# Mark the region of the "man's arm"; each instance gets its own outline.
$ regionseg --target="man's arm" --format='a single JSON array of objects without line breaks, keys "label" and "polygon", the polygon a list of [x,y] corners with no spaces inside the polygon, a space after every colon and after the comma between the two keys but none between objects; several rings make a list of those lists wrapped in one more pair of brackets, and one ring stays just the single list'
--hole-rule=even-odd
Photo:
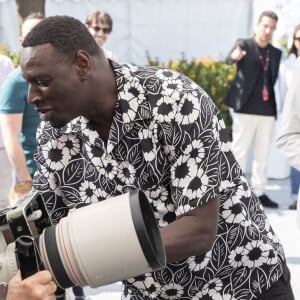
[{"label": "man's arm", "polygon": [[12,278],[8,284],[8,288],[7,293],[5,300],[55,300],[55,292],[57,288],[56,284],[52,281],[52,277],[50,271],[41,271],[23,280],[22,281],[21,276],[19,270],[16,275]]},{"label": "man's arm", "polygon": [[232,64],[236,63],[242,59],[247,53],[246,52],[241,45],[242,44],[241,40],[237,40],[235,45],[230,51],[228,55],[226,56],[225,61],[228,64]]},{"label": "man's arm", "polygon": [[218,222],[219,208],[218,204],[219,198],[209,199],[208,203],[194,209],[180,216],[176,221],[161,229],[161,233],[166,252],[167,262],[173,262],[195,255],[200,255],[205,253],[211,249],[217,232]]},{"label": "man's arm", "polygon": [[1,125],[3,140],[7,154],[13,169],[19,181],[32,180],[27,167],[25,155],[22,146],[20,142],[20,136],[22,125],[23,114],[19,113],[17,114],[1,114],[0,117]]}]

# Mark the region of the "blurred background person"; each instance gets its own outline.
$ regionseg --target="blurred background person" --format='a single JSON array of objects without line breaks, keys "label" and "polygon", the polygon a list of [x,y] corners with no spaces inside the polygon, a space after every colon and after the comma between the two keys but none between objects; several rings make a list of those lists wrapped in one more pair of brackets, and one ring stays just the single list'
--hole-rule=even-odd
[{"label": "blurred background person", "polygon": [[1,85],[8,74],[14,69],[14,65],[12,60],[7,56],[2,54],[0,54],[0,87]]},{"label": "blurred background person", "polygon": [[[288,58],[281,63],[279,73],[278,82],[280,101],[281,105],[284,105],[285,98],[289,87],[292,81],[295,64],[297,58],[300,54],[300,24],[295,26],[293,34],[293,40],[292,45],[288,52]],[[291,184],[291,196],[293,201],[289,207],[289,209],[293,209],[293,210],[297,208],[297,203],[298,193],[300,182],[300,171],[295,168],[291,166],[290,180]]]},{"label": "blurred background person", "polygon": [[111,17],[107,12],[103,11],[96,11],[91,13],[87,16],[86,21],[85,23],[89,31],[95,39],[98,45],[98,46],[102,48],[106,57],[115,61],[119,61],[116,55],[111,51],[103,47],[103,46],[109,37],[112,31],[113,27],[113,22]]},{"label": "blurred background person", "polygon": [[[289,85],[286,96],[282,114],[281,119],[281,124],[279,133],[277,137],[276,144],[280,152],[286,157],[288,161],[292,166],[298,170],[300,170],[300,106],[300,58],[298,57],[295,64],[292,79]],[[297,211],[297,222],[300,229],[300,210],[298,204]],[[298,192],[298,202],[300,195]]]},{"label": "blurred background person", "polygon": [[256,26],[254,37],[247,39],[238,39],[230,52],[226,58],[226,62],[230,64],[237,63],[237,72],[224,99],[224,103],[234,109],[234,113],[232,131],[232,143],[233,151],[238,162],[245,173],[248,151],[251,145],[253,146],[253,156],[251,178],[251,182],[254,192],[260,200],[263,206],[273,208],[277,208],[279,204],[272,200],[264,192],[267,182],[267,171],[268,167],[269,153],[275,127],[276,107],[274,85],[277,79],[281,56],[281,50],[271,45],[270,43],[273,33],[276,29],[278,17],[274,11],[265,11],[261,13]]},{"label": "blurred background person", "polygon": [[[0,88],[4,80],[10,72],[14,69],[14,65],[12,61],[8,56],[1,54],[0,55]],[[4,147],[2,135],[1,131],[0,129],[0,149]],[[0,128],[1,129],[1,125]]]},{"label": "blurred background person", "polygon": [[[9,201],[12,206],[18,200],[20,196],[27,194],[31,190],[32,184],[32,178],[36,168],[36,164],[33,157],[36,147],[36,130],[40,122],[39,115],[32,105],[27,103],[28,86],[22,76],[21,68],[19,66],[9,74],[3,83],[0,89],[0,121],[5,149],[13,171],[13,184],[9,194]],[[21,28],[20,43],[32,28],[44,18],[41,13],[32,13],[24,21]]]}]

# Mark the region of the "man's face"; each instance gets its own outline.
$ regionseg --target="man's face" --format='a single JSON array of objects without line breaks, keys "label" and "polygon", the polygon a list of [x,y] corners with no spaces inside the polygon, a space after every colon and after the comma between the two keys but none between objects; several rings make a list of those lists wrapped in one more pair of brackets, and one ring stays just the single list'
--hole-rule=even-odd
[{"label": "man's face", "polygon": [[277,21],[269,17],[265,16],[264,16],[257,25],[256,28],[255,36],[259,41],[267,43],[271,40],[273,33],[276,29],[276,27]]},{"label": "man's face", "polygon": [[88,25],[87,27],[89,31],[92,35],[96,41],[99,47],[102,47],[107,40],[110,34],[111,30],[110,26],[108,24],[104,23],[93,23],[92,25]]},{"label": "man's face", "polygon": [[21,55],[21,65],[23,76],[29,85],[28,94],[28,103],[33,104],[40,115],[42,121],[50,121],[51,125],[58,128],[63,126],[73,119],[77,117],[82,113],[81,89],[82,81],[75,63],[70,62],[63,54],[58,53],[52,45],[48,44],[23,48]]}]

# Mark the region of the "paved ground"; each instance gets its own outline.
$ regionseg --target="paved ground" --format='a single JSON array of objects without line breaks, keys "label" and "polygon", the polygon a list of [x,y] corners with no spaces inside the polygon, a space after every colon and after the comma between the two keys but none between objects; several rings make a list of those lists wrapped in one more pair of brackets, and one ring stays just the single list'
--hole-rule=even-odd
[{"label": "paved ground", "polygon": [[[290,198],[290,194],[289,179],[280,180],[269,180],[267,191],[269,196],[280,204],[280,209],[267,209],[266,212],[274,229],[280,238],[285,249],[288,263],[292,276],[292,284],[296,300],[300,300],[300,253],[299,230],[296,225],[296,211],[289,211],[287,208],[291,201]],[[10,167],[4,150],[0,148],[0,200],[4,203],[10,186],[11,178]],[[89,295],[89,300],[120,300],[120,291],[121,287],[120,282],[94,290],[90,289],[86,290]]]}]

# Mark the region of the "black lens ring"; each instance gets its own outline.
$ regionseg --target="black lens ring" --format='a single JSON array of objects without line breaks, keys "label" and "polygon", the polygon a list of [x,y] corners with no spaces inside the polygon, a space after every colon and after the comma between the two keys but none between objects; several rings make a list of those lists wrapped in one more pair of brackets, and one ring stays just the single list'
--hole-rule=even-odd
[{"label": "black lens ring", "polygon": [[59,251],[57,246],[57,242],[55,230],[56,226],[51,226],[46,228],[44,232],[45,248],[49,262],[50,265],[53,272],[53,274],[59,286],[63,288],[67,288],[72,287],[75,285],[70,279],[65,270],[64,266],[60,257]]},{"label": "black lens ring", "polygon": [[137,236],[146,259],[150,267],[154,270],[160,269],[165,266],[166,262],[165,250],[163,245],[158,226],[155,219],[151,206],[145,194],[141,190],[137,190],[130,193],[129,197],[130,207],[132,215],[133,221]]}]

